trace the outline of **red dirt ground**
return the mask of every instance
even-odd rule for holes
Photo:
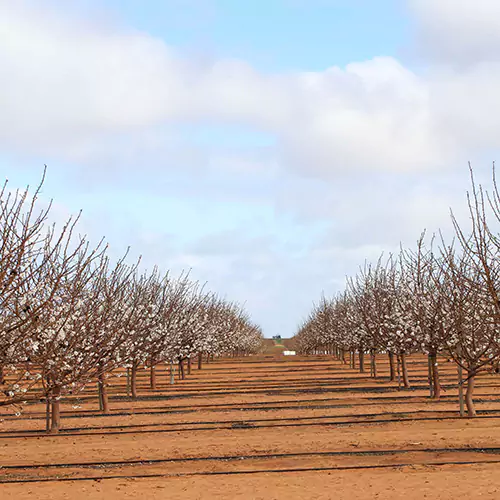
[[[124,394],[124,378],[112,379],[110,388],[112,415],[105,416],[98,414],[94,387],[63,404],[63,430],[56,436],[43,435],[43,404],[29,405],[19,418],[6,408],[0,409],[0,499],[96,499],[100,498],[239,499],[393,499],[500,499],[500,376],[486,374],[478,380],[476,394],[478,419],[459,418],[454,365],[442,360],[441,369],[445,391],[440,402],[428,399],[426,360],[420,357],[408,359],[413,390],[398,391],[396,384],[388,382],[386,360],[380,360],[380,377],[375,380],[327,357],[254,357],[234,360],[218,360],[192,372],[188,379],[169,386],[167,371],[159,373],[159,390],[148,389],[148,371],[141,372],[139,400],[131,402]]]

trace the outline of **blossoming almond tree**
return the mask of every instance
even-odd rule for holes
[[[500,359],[500,337],[495,305],[492,302],[478,267],[471,260],[470,255],[464,254],[457,255],[453,250],[448,250],[445,272],[445,277],[442,283],[443,294],[445,294],[444,306],[443,325],[448,334],[446,338],[447,350],[459,367],[459,378],[460,390],[466,381],[467,389],[465,400],[469,418],[476,415],[473,399],[476,375],[487,370],[496,360]],[[466,370],[466,377],[462,381],[461,370]]]
[[[75,241],[72,237],[78,218],[69,218],[59,231],[55,225],[49,226],[47,220],[50,214],[50,205],[45,208],[38,208],[38,196],[43,183],[43,179],[31,197],[28,189],[23,192],[7,192],[5,184],[0,194],[0,281],[1,285],[0,302],[0,383],[6,385],[3,393],[8,399],[2,402],[8,405],[26,397],[21,395],[37,383],[38,377],[29,370],[30,359],[23,350],[26,343],[30,341],[40,319],[50,308],[55,297],[61,287],[66,274],[70,270],[75,257],[85,244],[83,239]],[[11,376],[8,385],[3,375],[6,368]]]
[[[428,377],[431,398],[439,399],[441,392],[438,363],[438,355],[446,345],[446,340],[449,333],[444,324],[444,303],[446,299],[446,294],[442,287],[444,276],[445,263],[442,256],[434,254],[432,242],[430,248],[426,248],[424,244],[425,232],[419,240],[415,251],[407,250],[402,253],[403,264],[406,269],[408,292],[413,296],[412,307],[408,310],[414,324],[418,326],[420,335],[419,341],[419,350],[428,356]]]
[[[108,332],[102,332],[95,328],[95,323],[99,322],[100,314],[98,298],[102,284],[101,275],[106,272],[104,251],[98,246],[92,250],[88,244],[83,244],[71,260],[53,261],[54,270],[52,275],[61,281],[56,293],[52,294],[47,307],[43,308],[32,323],[30,336],[23,341],[22,350],[25,356],[38,367],[47,403],[47,421],[51,418],[50,429],[54,432],[58,431],[60,424],[60,399],[63,394],[80,390],[98,373],[101,349],[95,347],[103,345],[103,336],[108,336]],[[38,289],[32,301],[46,303],[51,287]]]

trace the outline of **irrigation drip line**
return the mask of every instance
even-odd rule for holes
[[[191,384],[189,380],[185,380],[181,382],[183,390],[187,392],[199,392],[207,389],[212,390],[225,390],[228,384],[241,390],[250,389],[268,389],[281,388],[285,384],[289,384],[293,387],[306,387],[311,386],[315,387],[332,386],[358,386],[366,383],[366,379],[360,379],[352,380],[344,378],[319,378],[303,379],[284,379],[272,384],[267,381],[245,380],[247,381],[206,381],[201,384]],[[149,384],[138,385],[138,390],[145,390],[153,392],[163,392],[172,390],[171,384],[165,384],[161,387],[157,389],[151,389]],[[457,387],[454,378],[446,379],[441,377],[442,387],[446,388],[453,387]],[[117,394],[123,392],[123,387],[117,386],[110,386],[108,392]],[[413,383],[425,383],[428,379],[424,376],[411,378]],[[389,378],[378,377],[377,379],[371,379],[370,381],[381,383],[390,383]],[[483,384],[478,387],[497,387],[497,384]]]
[[[40,430],[36,433],[30,434],[23,434],[20,432],[13,431],[8,435],[0,436],[0,439],[39,438],[64,438],[68,436],[79,437],[87,436],[141,434],[164,433],[174,433],[204,431],[229,430],[240,430],[272,428],[295,427],[332,426],[347,426],[360,425],[381,424],[397,422],[435,421],[454,420],[463,420],[463,417],[458,416],[454,417],[449,417],[425,417],[390,419],[384,419],[356,421],[317,422],[307,423],[279,423],[275,425],[261,425],[245,424],[249,421],[233,422],[231,423],[240,425],[231,425],[226,427],[215,424],[208,427],[196,427],[169,429],[148,429],[136,431],[131,430],[100,432],[76,432],[62,429],[56,434],[48,434]],[[485,419],[499,419],[500,415],[482,415],[476,420]],[[182,423],[176,424],[172,423],[172,426],[179,426],[183,425]],[[123,429],[129,427],[125,425],[117,427]],[[82,428],[82,431],[88,431],[90,428]],[[157,424],[150,424],[148,428]],[[158,424],[164,426],[169,424]],[[295,420],[303,420],[299,418]]]
[[[345,393],[353,392],[360,393],[381,393],[398,392],[397,387],[368,386],[366,387],[342,387],[329,389],[325,388],[311,389],[288,389],[274,390],[270,391],[264,388],[261,390],[231,390],[212,392],[201,392],[198,390],[188,391],[181,393],[173,393],[166,396],[152,395],[139,396],[136,401],[158,401],[174,399],[184,399],[206,397],[213,397],[231,395],[238,395],[259,394],[264,396],[299,394]],[[428,386],[422,385],[420,386],[412,386],[412,388],[403,390],[406,392],[414,392],[420,390],[428,390]],[[130,397],[125,395],[110,397],[110,401],[131,401]],[[81,396],[78,400],[95,400],[95,396]],[[441,386],[445,391],[454,388],[449,386]],[[61,402],[71,402],[71,399],[61,398]]]
[[[369,376],[369,371],[362,372],[344,366],[338,367],[325,364],[305,367],[297,366],[274,369],[266,366],[258,366],[252,367],[247,370],[235,367],[234,369],[222,368],[210,369],[199,371],[192,371],[191,378],[195,380],[207,374],[214,377],[224,375],[251,376],[260,371],[259,375],[266,374],[272,375],[304,373],[322,373],[330,375],[340,375],[349,376],[353,378],[360,378],[364,376]],[[411,373],[425,375],[427,368],[427,362],[424,367],[423,363],[420,368],[414,365]],[[157,370],[155,375],[159,378],[168,379],[170,375],[169,371]],[[440,369],[440,375],[453,377],[455,370],[451,369]],[[148,370],[144,369],[137,373],[137,377],[142,380],[148,378],[149,374]],[[389,370],[383,370],[379,372],[380,378],[388,378],[390,374]],[[120,378],[126,375],[111,374],[114,377]],[[487,376],[486,371],[480,376]]]
[[[213,381],[204,381],[200,384],[198,380],[184,380],[180,382],[185,386],[194,386],[193,389],[202,390],[207,387],[218,386],[222,389],[229,384],[234,387],[237,384],[241,384],[243,389],[245,384],[259,388],[270,388],[281,387],[284,383],[300,385],[322,385],[335,384],[344,385],[349,383],[362,384],[366,382],[365,378],[361,379],[347,379],[344,377],[326,377],[322,378],[312,377],[311,379],[299,378],[285,378],[278,380],[274,377],[265,377],[261,378],[257,381],[255,377],[250,379],[230,380],[226,379]],[[148,382],[143,384],[138,384],[138,390],[142,389],[151,390]],[[384,382],[389,382],[389,377],[378,377],[373,381]],[[421,382],[428,379],[423,376],[421,377],[413,377],[411,381]],[[167,389],[172,387],[169,383],[165,383],[162,388]],[[121,388],[117,385],[109,387],[115,390]],[[161,389],[156,389],[156,391],[161,391]],[[450,381],[453,379],[450,376]],[[271,380],[274,383],[270,384]]]
[[[412,415],[419,414],[457,414],[456,410],[417,410],[410,412],[389,412],[375,413],[353,414],[328,415],[280,418],[252,419],[247,419],[243,421],[228,420],[208,421],[168,422],[155,422],[143,424],[112,425],[106,426],[84,427],[74,427],[60,430],[63,432],[96,431],[111,429],[128,429],[152,427],[175,427],[189,425],[219,425],[250,424],[266,422],[290,422],[312,420],[321,420],[343,418],[361,418],[380,417],[385,415],[407,417],[400,419],[405,421],[414,419]],[[10,435],[14,433],[21,436],[40,433],[40,429],[30,429],[32,430],[12,431],[0,431],[0,439],[4,435]],[[478,416],[486,416],[500,414],[500,410],[483,410],[478,412]],[[436,419],[444,418],[436,416]]]
[[[442,395],[439,400],[432,400],[427,396],[409,394],[402,396],[358,397],[354,400],[334,397],[327,398],[293,399],[237,403],[221,403],[180,405],[172,406],[140,406],[131,411],[126,411],[122,408],[117,408],[108,414],[102,414],[98,409],[82,409],[77,412],[69,410],[60,412],[64,418],[80,418],[101,417],[124,416],[143,414],[182,413],[187,409],[186,413],[205,411],[252,410],[259,411],[269,409],[277,409],[338,408],[375,405],[378,403],[395,405],[425,403],[431,405],[450,402],[456,402],[457,395]],[[38,414],[45,419],[45,414],[41,412],[25,412],[23,416],[16,417],[6,413],[0,414],[0,418],[16,420],[33,420]],[[279,405],[287,403],[303,403],[328,402],[331,401],[349,401],[351,402],[336,405],[292,406],[268,406],[271,405]],[[491,403],[500,402],[499,393],[487,393],[473,399],[478,403]],[[169,410],[148,412],[142,410],[162,410],[166,408]],[[487,397],[495,397],[495,399],[483,399]],[[269,405],[262,408],[256,405]],[[369,401],[368,403],[358,401],[358,400]],[[135,402],[141,402],[140,398]],[[254,404],[257,408],[251,408]]]
[[[98,481],[116,479],[143,479],[164,478],[183,477],[202,476],[225,475],[241,475],[271,473],[321,472],[326,471],[362,470],[373,469],[392,469],[411,468],[416,466],[425,467],[439,467],[453,465],[487,465],[500,463],[500,460],[486,460],[482,461],[461,461],[410,463],[388,464],[353,466],[340,466],[326,467],[270,469],[261,469],[237,471],[216,471],[173,473],[122,475],[91,477],[66,477],[62,478],[58,477],[31,478],[19,479],[0,479],[0,484],[27,483],[56,482],[91,481]]]
[[[360,393],[385,393],[398,391],[397,387],[391,387],[372,386],[368,387],[358,387],[354,388],[344,387],[328,389],[324,388],[314,389],[288,389],[274,390],[270,391],[264,388],[260,390],[231,390],[212,392],[207,392],[196,390],[180,393],[174,393],[162,396],[158,395],[143,395],[136,398],[135,401],[166,401],[174,399],[183,399],[213,397],[222,397],[228,395],[238,395],[259,394],[264,396],[306,394],[341,393],[353,392]],[[126,395],[116,396],[109,397],[110,402],[117,401],[125,401],[129,402],[133,399]],[[78,401],[95,401],[96,395],[83,395],[77,397]],[[405,392],[414,392],[418,390],[427,390],[428,386],[414,386],[409,389],[405,389]],[[75,401],[75,398],[63,397],[60,402],[70,404]],[[37,403],[42,403],[44,399],[40,398]],[[445,391],[451,387],[442,386]]]
[[[420,453],[469,453],[500,454],[500,447],[476,447],[474,448],[464,447],[458,448],[434,448],[406,449],[342,451],[320,452],[278,453],[267,454],[245,455],[215,456],[193,457],[185,457],[154,459],[146,459],[100,462],[83,462],[38,464],[20,465],[10,465],[0,466],[0,470],[14,470],[21,469],[25,470],[40,469],[67,468],[80,467],[84,468],[103,467],[115,467],[127,465],[148,465],[164,463],[176,463],[206,461],[221,461],[226,462],[243,460],[315,457],[358,456],[389,456],[401,454]]]
[[[78,412],[68,411],[61,412],[64,419],[75,418],[102,418],[122,416],[143,415],[182,414],[196,413],[200,411],[212,412],[227,411],[262,411],[323,409],[348,408],[381,404],[402,405],[422,403],[435,405],[441,403],[456,402],[457,395],[444,395],[438,400],[434,400],[421,396],[408,394],[404,396],[386,397],[359,397],[358,399],[371,401],[367,403],[355,401],[349,404],[319,405],[303,405],[277,406],[268,406],[277,404],[290,403],[341,401],[345,399],[339,398],[319,398],[295,400],[282,400],[267,402],[228,403],[215,404],[181,405],[170,407],[161,406],[139,407],[132,411],[119,408],[105,415],[98,410],[82,410]],[[14,416],[6,413],[0,414],[0,418],[9,421],[41,420],[46,418],[43,412],[26,412],[21,416]],[[483,399],[487,397],[499,396],[495,393],[488,393],[474,399],[479,403],[495,403],[500,402],[500,398],[490,399]],[[479,415],[483,411],[497,411],[495,410],[478,410]]]

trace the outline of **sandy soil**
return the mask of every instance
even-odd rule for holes
[[[326,357],[306,358],[276,358],[253,357],[240,360],[220,360],[193,371],[188,379],[169,386],[167,371],[159,371],[157,391],[149,390],[148,371],[141,372],[139,401],[130,401],[125,394],[124,377],[111,380],[111,415],[99,415],[94,386],[63,404],[63,429],[59,435],[45,436],[43,405],[27,405],[19,418],[10,409],[0,408],[0,498],[13,499],[175,498],[322,499],[375,498],[500,499],[500,376],[484,375],[478,380],[476,392],[478,419],[461,419],[458,414],[455,366],[442,360],[441,373],[445,391],[440,401],[429,400],[425,358],[409,358],[412,390],[398,391],[397,384],[389,382],[387,360],[379,360],[380,377],[375,380]]]

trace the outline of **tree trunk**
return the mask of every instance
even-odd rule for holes
[[[0,385],[4,385],[6,381],[5,378],[5,374],[4,365],[0,365]]]
[[[397,356],[397,374],[398,386],[398,390],[401,390],[401,361],[399,353]]]
[[[464,400],[463,381],[463,370],[461,365],[457,364],[458,380],[459,402],[460,412],[460,416],[463,417],[465,416]]]
[[[359,354],[359,369],[360,373],[364,373],[365,372],[364,359],[364,353],[363,349],[360,349]]]
[[[468,379],[466,395],[466,402],[468,417],[476,417],[476,411],[474,406],[473,397],[473,393],[475,385],[475,377],[474,372],[468,372]]]
[[[175,377],[174,368],[173,362],[170,362],[170,384],[173,385],[174,385],[175,381]]]
[[[191,375],[191,367],[192,361],[190,356],[188,359],[187,374],[190,375]]]
[[[432,372],[433,394],[433,399],[440,399],[441,393],[441,387],[440,383],[439,370],[437,358],[437,354],[433,352],[431,360],[432,363],[431,368]]]
[[[156,390],[157,389],[157,385],[156,366],[153,359],[152,361],[151,359],[150,372],[150,387],[152,390]]]
[[[185,377],[184,372],[184,368],[183,359],[181,358],[179,358],[178,363],[178,370],[179,378],[180,380],[184,380]]]
[[[50,426],[51,412],[50,393],[49,391],[46,395],[46,431],[47,433],[50,432]]]
[[[377,374],[376,357],[376,353],[374,349],[372,349],[370,353],[371,373],[371,374],[373,378],[377,378]]]
[[[401,363],[403,379],[403,384],[406,389],[410,388],[407,365],[406,360],[406,355],[405,353],[401,353],[400,357],[401,359]]]
[[[60,423],[61,419],[60,412],[60,405],[61,387],[57,386],[52,389],[51,414],[51,424],[50,433],[58,433],[60,428]]]
[[[137,378],[138,362],[134,360],[132,365],[131,372],[131,394],[133,399],[136,399],[138,395],[137,390]]]
[[[198,355],[198,370],[201,370],[202,368],[203,354],[200,352]]]
[[[98,378],[97,385],[98,398],[99,406],[99,411],[102,412],[103,410],[103,406],[102,393],[101,391],[99,379]]]
[[[428,355],[428,367],[427,365],[428,371],[428,377],[429,393],[430,398],[433,398],[434,394],[433,386],[433,382],[432,361],[432,357],[430,353]]]
[[[104,414],[108,414],[110,410],[109,407],[109,401],[107,387],[105,381],[104,373],[104,369],[102,368],[99,373],[98,378],[98,385],[100,404],[100,409]]]
[[[395,381],[396,379],[395,367],[394,362],[394,354],[391,352],[389,352],[388,355],[389,359],[390,377],[390,381]]]

